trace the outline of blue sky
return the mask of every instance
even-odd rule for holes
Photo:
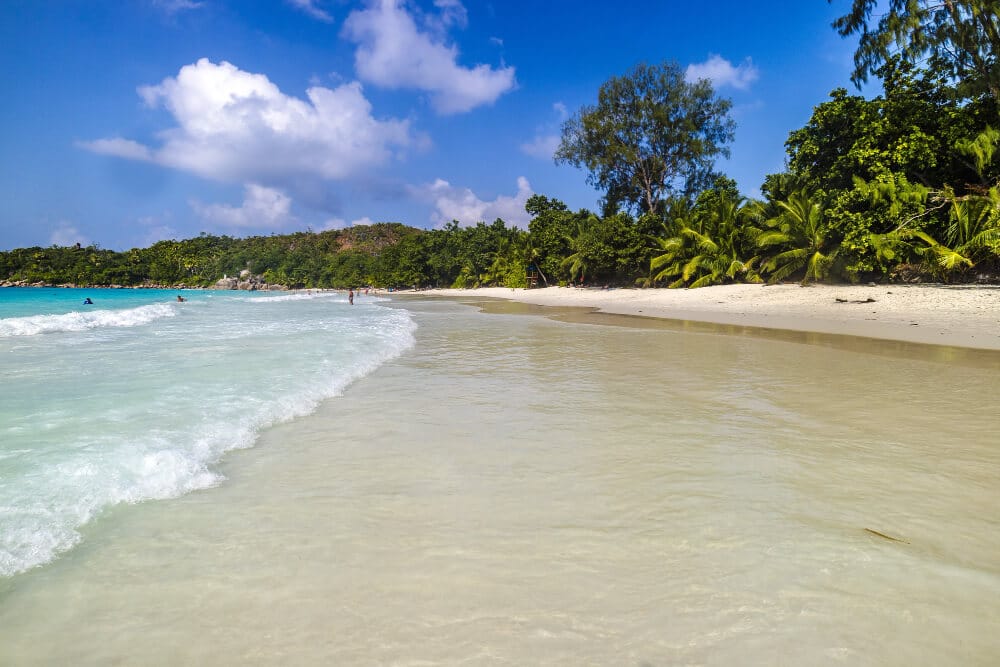
[[[586,173],[551,160],[562,122],[583,105],[595,103],[599,85],[639,63],[674,60],[692,76],[711,77],[719,94],[731,99],[737,128],[731,158],[717,166],[754,197],[765,175],[783,169],[785,140],[836,87],[848,87],[854,43],[838,36],[829,23],[847,10],[848,0],[802,0],[768,3],[720,0],[708,4],[661,0],[619,2],[418,0],[6,0],[0,4],[0,128],[0,248],[92,243],[118,250],[207,233],[243,236],[391,221],[429,228],[457,218],[463,225],[498,218],[526,228],[525,200],[534,192],[565,201],[573,209],[598,209],[599,194],[586,184]]]

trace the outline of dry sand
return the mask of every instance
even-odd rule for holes
[[[741,284],[692,289],[616,289],[551,287],[530,290],[502,288],[424,290],[418,293],[458,297],[494,297],[543,306],[584,307],[607,313],[866,337],[961,347],[1000,350],[1000,286],[897,285],[805,286],[787,284],[766,286]]]

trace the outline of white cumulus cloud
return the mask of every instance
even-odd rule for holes
[[[451,25],[465,25],[465,9],[456,0],[439,0],[435,3],[442,13],[436,24],[432,20],[427,31],[421,31],[412,15],[396,0],[373,0],[367,9],[351,12],[344,25],[344,36],[358,45],[355,55],[356,70],[361,79],[389,89],[414,89],[429,92],[434,109],[443,114],[465,112],[482,105],[491,103],[515,86],[515,70],[511,67],[495,68],[482,64],[469,68],[458,65],[458,48],[446,43],[439,33]]]
[[[144,160],[216,180],[286,186],[302,176],[327,180],[345,179],[362,170],[385,163],[401,150],[421,141],[413,137],[407,120],[376,120],[358,82],[345,83],[333,89],[317,86],[307,89],[307,101],[286,95],[264,75],[246,72],[229,63],[200,59],[157,85],[140,87],[138,93],[149,106],[166,108],[177,125],[159,133],[160,146],[148,146],[129,139],[113,138],[80,143],[90,151],[131,159]]]
[[[517,180],[517,193],[513,196],[505,196],[501,195],[490,201],[485,201],[476,196],[470,189],[452,186],[448,181],[439,178],[433,183],[413,188],[412,192],[419,199],[430,202],[435,206],[430,219],[438,228],[456,219],[463,226],[475,225],[479,222],[490,223],[500,217],[510,226],[516,226],[526,230],[530,218],[525,210],[526,201],[534,194],[528,180],[521,176]]]
[[[198,215],[206,221],[229,227],[250,228],[276,228],[292,220],[290,212],[292,200],[280,190],[250,183],[245,185],[244,201],[238,207],[225,204],[213,204],[207,205],[192,200],[191,205]]]
[[[759,72],[748,56],[740,65],[735,66],[729,61],[717,54],[711,54],[706,62],[689,65],[686,70],[686,80],[691,83],[703,79],[707,79],[712,81],[714,87],[718,88],[729,86],[741,90],[746,90],[759,77]]]

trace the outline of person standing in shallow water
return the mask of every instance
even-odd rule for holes
[[[354,292],[352,287],[350,290],[349,288],[349,296],[348,294],[349,300],[349,304],[353,306],[354,300]]]

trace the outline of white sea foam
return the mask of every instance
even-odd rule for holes
[[[178,313],[174,306],[167,304],[152,304],[129,309],[117,310],[74,311],[69,313],[49,315],[39,315],[0,319],[0,337],[27,336],[60,332],[77,332],[108,327],[132,327],[144,325],[164,317],[172,317]]]
[[[316,292],[296,293],[273,295],[269,295],[251,296],[243,297],[244,301],[261,304],[266,303],[278,303],[294,301],[306,301],[320,299],[344,298],[343,294],[335,292],[321,291]]]
[[[79,325],[81,313],[4,319],[15,336],[58,330],[87,340],[89,330],[101,326],[129,327],[148,321],[150,329],[124,329],[111,343],[87,347],[86,364],[78,363],[78,347],[44,344],[6,356],[14,382],[0,387],[0,536],[0,576],[12,575],[49,561],[80,542],[80,527],[114,505],[174,497],[221,483],[223,478],[214,467],[227,451],[252,446],[263,428],[309,414],[322,401],[339,394],[351,383],[413,346],[415,325],[407,312],[389,308],[329,309],[321,302],[284,298],[272,308],[249,308],[241,298],[225,297],[202,303],[197,311],[162,303],[126,310],[89,312],[89,325]]]

